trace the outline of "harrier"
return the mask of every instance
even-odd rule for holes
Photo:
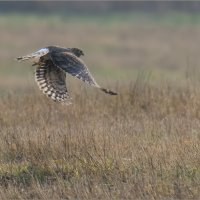
[[[66,72],[77,78],[99,89],[108,94],[113,95],[117,95],[117,93],[107,89],[100,87],[96,82],[90,73],[87,67],[84,63],[80,58],[80,56],[84,56],[83,51],[77,48],[65,48],[54,46],[49,46],[39,50],[34,53],[24,56],[16,58],[19,61],[24,61],[30,59],[34,59],[34,64],[31,66],[37,66],[35,72],[35,79],[39,87],[43,92],[45,94],[53,100],[57,102],[61,102],[65,103],[65,102],[69,101],[70,97],[66,85]]]

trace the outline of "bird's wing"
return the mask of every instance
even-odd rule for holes
[[[51,53],[50,56],[52,60],[52,61],[57,67],[61,69],[65,72],[67,72],[73,76],[74,76],[83,81],[93,86],[98,88],[104,92],[111,95],[116,95],[118,94],[110,90],[100,87],[96,82],[90,73],[87,67],[81,59],[77,57],[73,54],[68,52],[63,52],[61,53]]]
[[[38,84],[39,87],[43,92],[45,94],[49,97],[55,101],[60,102],[65,102],[70,99],[66,86],[66,82],[65,81],[66,75],[61,69],[57,67],[49,60],[48,60],[43,63],[42,63],[36,68],[35,75],[35,79]]]
[[[87,67],[82,60],[77,57],[73,54],[69,52],[63,52],[61,53],[53,53],[51,54],[51,58],[54,64],[65,72],[66,72],[79,79],[95,87],[101,88],[100,87],[96,82],[90,73]]]

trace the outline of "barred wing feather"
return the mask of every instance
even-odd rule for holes
[[[54,64],[58,67],[64,71],[81,80],[93,86],[101,89],[102,91],[111,95],[116,95],[116,93],[104,88],[101,88],[96,82],[90,73],[87,67],[81,59],[77,57],[73,54],[68,52],[63,52],[61,53],[53,53],[51,54],[51,58]]]
[[[36,82],[37,82],[39,87],[43,92],[45,94],[49,97],[55,101],[60,102],[64,102],[70,99],[66,86],[66,82],[65,80],[66,76],[65,72],[64,72],[53,64],[52,61],[49,60],[44,63],[40,65],[36,68],[35,75]]]
[[[54,64],[64,71],[70,74],[87,83],[96,87],[99,87],[99,85],[97,84],[87,68],[83,61],[71,53],[67,52],[62,52],[64,53],[55,53],[51,54],[51,57]]]

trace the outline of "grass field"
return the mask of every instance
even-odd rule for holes
[[[107,16],[43,16],[1,15],[0,20],[1,35],[0,40],[0,151],[0,199],[200,199],[200,81],[199,77],[200,51],[200,15],[174,14],[169,15],[115,14]],[[14,58],[51,44],[73,47],[81,47],[85,53],[84,59],[93,75],[101,85],[117,91],[119,95],[115,97],[106,95],[100,91],[82,84],[69,76],[67,82],[74,103],[68,107],[52,102],[41,93],[34,82],[34,68],[28,63],[17,63]]]

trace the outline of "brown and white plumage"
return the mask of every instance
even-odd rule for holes
[[[38,84],[39,87],[43,92],[45,94],[49,97],[56,101],[60,102],[65,101],[70,99],[69,95],[67,90],[65,81],[66,75],[62,70],[57,67],[56,68],[52,62],[53,61],[46,61],[44,65],[38,65],[40,66],[36,68],[35,75],[35,79]]]
[[[87,67],[84,63],[79,57],[84,54],[81,49],[75,48],[64,48],[53,46],[49,46],[31,54],[17,58],[17,60],[22,61],[30,59],[35,59],[33,66],[37,65],[35,72],[35,77],[37,84],[38,82],[39,87],[43,92],[45,94],[53,100],[59,102],[69,102],[70,97],[69,96],[66,85],[66,72],[77,78],[99,89],[108,94],[112,95],[116,95],[116,93],[104,88],[101,88],[96,82],[89,71]]]

